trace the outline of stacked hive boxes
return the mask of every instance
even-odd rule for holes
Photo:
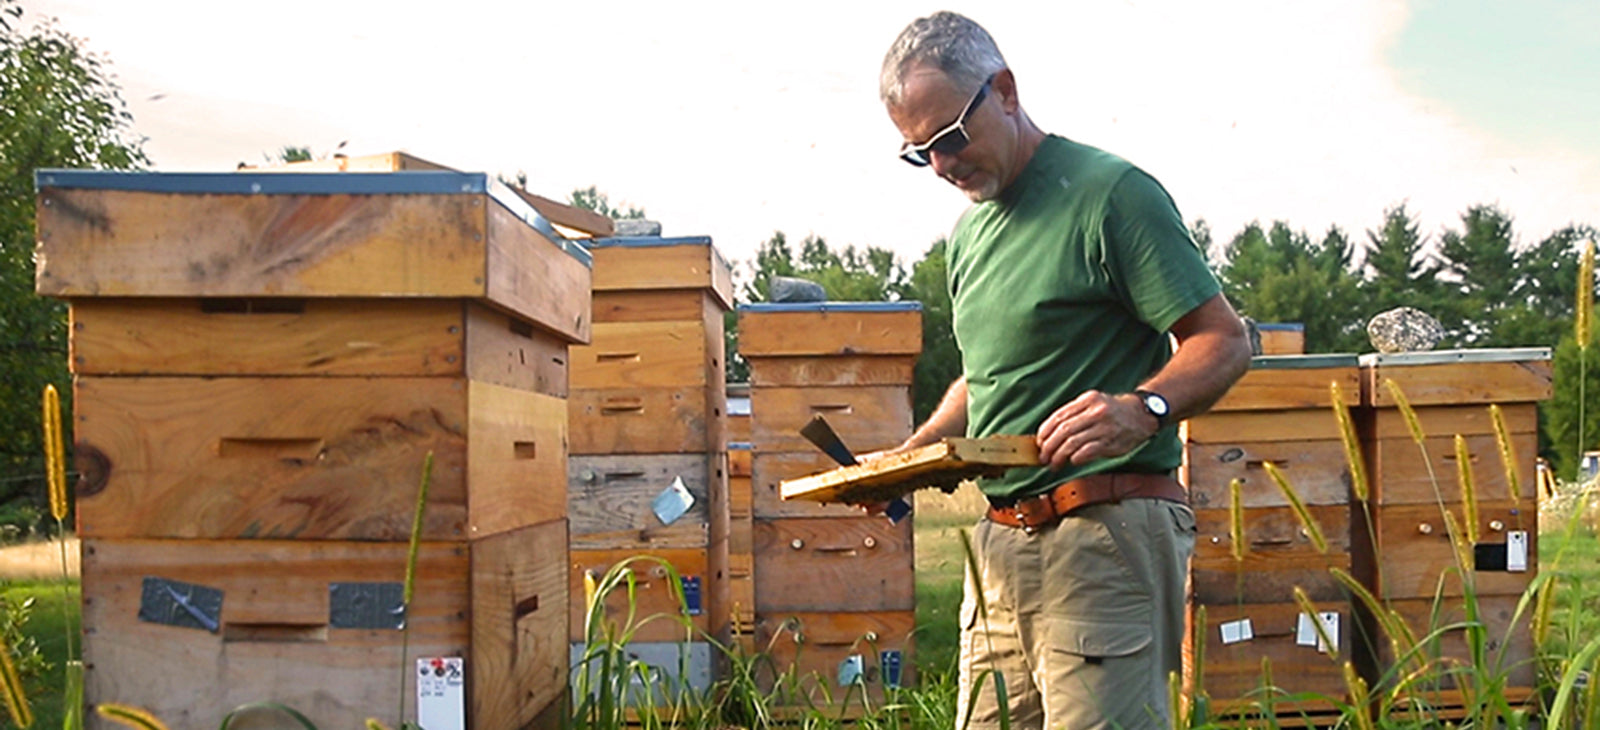
[[[1355,514],[1360,533],[1352,543],[1359,577],[1386,607],[1404,617],[1417,637],[1426,636],[1432,628],[1461,624],[1465,617],[1464,584],[1446,515],[1450,514],[1465,550],[1461,552],[1477,596],[1477,605],[1491,659],[1503,656],[1508,697],[1527,696],[1536,683],[1532,636],[1526,613],[1515,626],[1511,625],[1518,601],[1536,575],[1538,522],[1535,471],[1537,448],[1537,402],[1551,396],[1550,352],[1545,348],[1377,354],[1362,357],[1363,437],[1372,482],[1370,531],[1365,511]],[[1375,625],[1365,633],[1374,637],[1368,659],[1368,682],[1393,681],[1395,657],[1386,638]],[[1463,630],[1451,630],[1426,656],[1439,658],[1437,666],[1472,662]],[[1499,404],[1513,451],[1516,489],[1509,483],[1488,406]],[[1434,707],[1461,707],[1464,699],[1449,678],[1419,694],[1418,700]],[[1474,486],[1475,520],[1458,478],[1457,433],[1463,437]],[[1413,408],[1424,439],[1421,447],[1385,381],[1393,381]]]
[[[739,308],[740,353],[750,365],[753,516],[751,545],[757,646],[772,649],[779,672],[793,665],[803,678],[815,676],[830,687],[811,687],[820,703],[823,689],[837,702],[857,680],[879,696],[883,687],[908,683],[910,636],[915,621],[911,520],[893,524],[849,506],[782,502],[777,487],[782,480],[824,471],[837,465],[798,433],[815,416],[822,415],[850,449],[863,452],[895,447],[909,434],[912,424],[910,390],[913,366],[921,347],[921,309],[916,303],[745,304]]]
[[[1204,667],[1185,663],[1191,688],[1199,678],[1215,709],[1225,712],[1261,685],[1262,656],[1271,660],[1275,685],[1291,693],[1315,693],[1337,698],[1345,693],[1341,670],[1322,650],[1312,617],[1299,608],[1292,591],[1303,587],[1343,657],[1348,657],[1352,638],[1351,615],[1344,590],[1328,571],[1333,567],[1350,570],[1349,464],[1333,411],[1330,383],[1339,382],[1346,406],[1355,407],[1361,396],[1355,355],[1256,357],[1251,369],[1210,412],[1186,422],[1184,480],[1190,491],[1199,529],[1191,571],[1191,633],[1185,655],[1195,658],[1198,642],[1203,641]],[[1318,549],[1285,495],[1265,471],[1268,462],[1280,469],[1326,537],[1327,551]],[[1230,515],[1230,483],[1242,480],[1244,556],[1235,558]],[[1329,703],[1299,702],[1278,705],[1285,716],[1334,709]],[[1205,608],[1205,627],[1193,620],[1200,606]]]
[[[728,528],[724,534],[725,545],[716,551],[727,561],[728,585],[726,611],[729,641],[738,643],[748,657],[755,651],[755,587],[753,575],[753,494],[752,483],[753,449],[750,441],[751,433],[750,389],[748,383],[729,383],[727,393],[728,495]]]
[[[44,171],[39,174],[39,293],[70,300],[75,392],[87,701],[143,705],[173,726],[206,726],[245,701],[273,700],[293,706],[324,727],[354,726],[419,691],[418,658],[442,658],[443,675],[423,671],[430,697],[406,703],[433,717],[484,728],[559,724],[566,677],[567,577],[549,558],[566,552],[566,348],[589,338],[589,255],[554,235],[543,217],[481,175],[441,172],[381,174],[133,174]],[[426,455],[434,458],[411,604],[401,604],[410,532]]]
[[[583,580],[586,573],[601,578],[611,567],[641,555],[651,558],[630,563],[636,579],[635,612],[638,619],[657,614],[689,617],[694,633],[677,620],[652,620],[637,624],[631,650],[643,660],[676,674],[678,643],[693,639],[688,662],[691,687],[709,684],[711,651],[704,635],[727,635],[726,562],[719,552],[727,530],[723,316],[731,305],[731,270],[707,238],[604,238],[589,242],[594,255],[594,342],[572,350],[571,458],[569,464],[569,510],[571,518],[571,637],[573,660],[581,659],[585,641]],[[620,625],[627,617],[629,598],[625,588],[608,596],[607,615]]]

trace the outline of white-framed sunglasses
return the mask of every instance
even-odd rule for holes
[[[931,152],[937,152],[948,155],[957,155],[970,144],[970,138],[965,129],[965,125],[970,115],[984,100],[996,75],[991,75],[976,92],[956,120],[935,134],[927,141],[921,144],[906,143],[902,148],[899,155],[901,159],[914,166],[921,167],[930,165],[932,161]]]

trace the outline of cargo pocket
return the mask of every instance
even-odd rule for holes
[[[1165,715],[1165,680],[1155,668],[1152,628],[1146,624],[1109,622],[1051,618],[1047,625],[1049,644],[1045,690],[1050,726],[1151,728],[1151,718]]]
[[[1119,623],[1061,618],[1050,618],[1048,624],[1051,650],[1079,656],[1087,660],[1100,660],[1134,655],[1152,643],[1152,629],[1146,624]]]

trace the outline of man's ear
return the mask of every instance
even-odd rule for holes
[[[1015,79],[1011,70],[1007,66],[996,73],[992,85],[993,90],[999,98],[1000,103],[1007,114],[1014,114],[1020,107]]]

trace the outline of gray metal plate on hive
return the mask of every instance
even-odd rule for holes
[[[396,582],[336,582],[329,584],[329,627],[340,629],[403,629],[405,624],[404,585]]]
[[[1360,359],[1355,353],[1345,354],[1285,355],[1257,356],[1251,359],[1250,370],[1276,370],[1357,367]]]
[[[1363,367],[1378,365],[1397,365],[1406,366],[1463,363],[1522,362],[1551,360],[1551,348],[1492,348],[1488,349],[1465,349],[1396,353],[1371,353],[1361,356],[1360,362]]]
[[[151,576],[144,576],[142,584],[141,599],[138,617],[141,621],[179,627],[200,629],[215,633],[220,629],[220,614],[224,595],[221,589]]]

